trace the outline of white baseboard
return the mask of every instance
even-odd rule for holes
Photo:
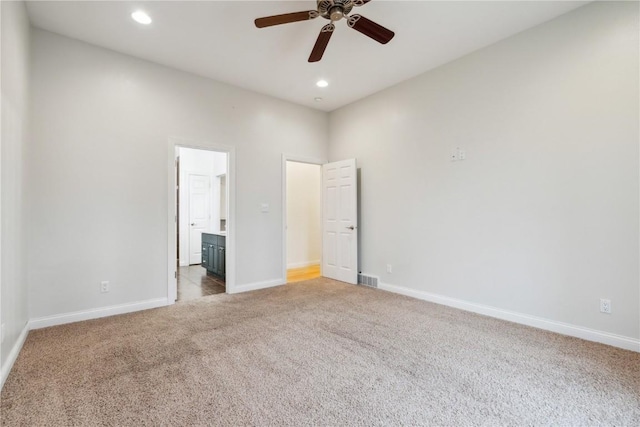
[[[138,311],[160,307],[169,305],[167,298],[155,299],[106,307],[48,316],[32,319],[29,322],[29,329],[37,329],[64,324],[110,316]]]
[[[389,284],[379,283],[379,289],[408,296],[427,301],[452,307],[484,315],[566,335],[634,351],[640,352],[640,339],[618,335],[574,325],[488,306],[413,289]]]
[[[319,265],[321,261],[319,259],[317,260],[306,261],[294,263],[288,263],[287,265],[287,269],[300,268],[307,267],[315,265]]]
[[[10,352],[2,367],[0,367],[0,390],[2,389],[17,358],[23,346],[29,331],[29,323],[27,322],[24,327],[17,340]]]
[[[282,285],[286,284],[286,280],[281,278],[272,280],[247,284],[236,286],[228,293],[234,294],[256,290],[268,288]]]

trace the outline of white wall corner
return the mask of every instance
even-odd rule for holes
[[[640,352],[640,339],[605,332],[525,314],[506,310],[431,293],[413,289],[379,282],[378,289],[395,293],[479,314],[561,334],[637,352]]]
[[[18,338],[10,352],[7,358],[4,362],[0,369],[0,389],[1,391],[17,358],[24,344],[30,329],[29,326],[29,322],[26,322]]]

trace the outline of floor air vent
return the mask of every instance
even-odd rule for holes
[[[378,278],[374,276],[371,276],[362,274],[358,274],[358,284],[370,287],[377,288],[378,286]]]

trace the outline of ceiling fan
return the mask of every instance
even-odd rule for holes
[[[317,10],[304,11],[271,16],[255,19],[255,27],[262,28],[277,25],[314,19],[320,16],[332,22],[322,28],[309,58],[308,62],[318,62],[322,57],[333,33],[335,29],[334,23],[344,18],[347,20],[348,26],[373,39],[382,44],[388,43],[394,36],[394,32],[358,14],[348,15],[354,7],[360,7],[372,0],[317,0]]]

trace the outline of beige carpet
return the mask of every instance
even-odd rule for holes
[[[380,291],[338,283],[325,279],[314,280],[240,295],[216,295],[160,309],[32,331],[1,394],[2,425],[98,425],[332,425],[577,425],[640,425],[640,354],[558,335]]]

